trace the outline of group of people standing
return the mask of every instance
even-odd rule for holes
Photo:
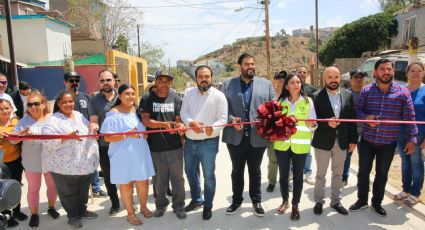
[[[289,192],[293,190],[291,220],[300,220],[299,204],[303,187],[303,180],[314,185],[314,214],[322,214],[325,195],[325,180],[329,165],[331,165],[331,207],[343,215],[349,214],[341,203],[341,188],[347,182],[351,155],[357,146],[359,154],[358,199],[348,210],[356,211],[368,206],[369,175],[376,157],[375,176],[371,206],[379,216],[387,215],[381,205],[391,163],[397,146],[402,157],[403,179],[403,192],[394,197],[411,205],[417,203],[423,183],[424,173],[421,148],[425,147],[423,125],[403,125],[400,133],[400,125],[380,123],[379,120],[413,121],[425,119],[424,103],[425,91],[421,82],[424,72],[423,63],[412,63],[407,70],[409,82],[406,88],[393,81],[395,67],[388,59],[380,59],[375,65],[375,82],[363,88],[366,73],[356,70],[351,72],[351,90],[342,89],[339,68],[327,67],[323,74],[324,88],[319,90],[306,83],[307,68],[299,67],[296,73],[281,77],[282,85],[277,96],[271,81],[255,75],[255,61],[252,55],[245,53],[237,59],[240,76],[226,80],[220,90],[212,87],[213,70],[204,64],[195,70],[196,87],[187,89],[183,99],[171,89],[173,76],[165,70],[159,70],[155,76],[156,89],[144,95],[138,104],[133,86],[123,84],[118,87],[114,73],[104,69],[98,76],[100,92],[91,98],[78,90],[81,76],[75,72],[65,74],[66,91],[61,92],[56,99],[53,114],[49,111],[45,97],[35,89],[24,96],[25,113],[20,120],[14,115],[15,107],[12,98],[3,92],[8,82],[4,75],[0,75],[0,131],[3,160],[11,170],[13,179],[21,181],[23,169],[28,180],[28,202],[31,212],[30,226],[35,228],[39,226],[38,208],[40,183],[43,174],[45,179],[49,204],[48,214],[56,219],[59,215],[54,206],[58,196],[67,214],[69,225],[74,228],[82,228],[82,219],[95,219],[97,214],[87,210],[88,191],[91,183],[95,182],[99,163],[103,174],[108,196],[111,201],[110,215],[115,215],[120,209],[117,186],[130,224],[139,225],[144,223],[137,215],[133,199],[134,186],[140,206],[138,211],[146,218],[163,216],[170,202],[167,197],[170,182],[172,190],[172,210],[180,220],[186,218],[186,213],[203,207],[202,218],[207,221],[211,218],[216,188],[215,167],[220,135],[227,146],[232,164],[232,202],[226,210],[227,215],[235,214],[243,203],[244,173],[247,164],[249,179],[249,192],[254,214],[261,217],[266,213],[262,206],[261,177],[261,163],[266,148],[271,162],[278,165],[280,176],[279,182],[282,201],[276,212],[283,215],[289,207]],[[300,119],[329,119],[329,122],[302,121],[297,122],[297,132],[287,140],[271,143],[258,135],[255,124],[244,125],[240,123],[255,121],[258,107],[265,102],[276,99],[286,108],[282,112]],[[5,139],[9,133],[24,134],[64,134],[63,139],[10,142]],[[155,212],[147,209],[148,181],[152,176],[155,189]],[[12,212],[9,228],[28,217],[17,206]],[[186,206],[183,170],[189,183],[191,200]],[[356,119],[371,120],[363,124],[339,122],[338,119]],[[316,162],[316,178],[312,178],[312,145]],[[100,133],[104,135],[98,138],[80,138],[79,135]],[[270,178],[267,191],[272,192],[277,181]],[[200,182],[203,175],[203,194]],[[292,176],[293,183],[292,190],[289,182]],[[137,134],[146,130],[149,134]]]

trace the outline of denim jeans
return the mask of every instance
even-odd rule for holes
[[[351,163],[351,160],[353,152],[348,152],[347,150],[346,158],[344,163],[344,167],[342,175],[342,179],[343,181],[347,181],[349,176],[349,171]]]
[[[312,173],[312,155],[310,151],[306,156],[306,158],[304,166],[304,173]]]
[[[94,173],[94,175],[93,180],[91,184],[92,188],[92,192],[95,193],[99,192],[101,188],[100,183],[99,174],[97,168]]]
[[[419,147],[424,139],[424,136],[418,136],[417,141],[415,152],[410,155],[408,155],[403,151],[407,142],[408,142],[408,137],[405,135],[400,135],[397,144],[397,149],[399,153],[401,158],[402,170],[402,175],[403,191],[411,194],[417,197],[420,196],[424,181],[424,164],[421,153],[422,149]]]
[[[186,138],[185,141],[184,153],[185,171],[189,183],[191,196],[192,201],[196,201],[198,203],[204,202],[204,208],[212,208],[212,204],[215,194],[216,187],[215,168],[215,164],[216,156],[218,152],[218,147],[219,137],[212,138],[203,140],[193,140]],[[202,166],[202,170],[204,177],[204,193],[205,201],[203,197],[202,198],[198,170],[200,164]]]

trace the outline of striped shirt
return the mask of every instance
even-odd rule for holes
[[[356,102],[356,110],[358,119],[364,119],[369,115],[375,115],[378,120],[392,120],[415,121],[415,114],[411,96],[408,89],[399,85],[398,83],[392,82],[388,92],[382,92],[378,87],[376,83],[373,83],[363,88]],[[400,130],[400,125],[394,124],[379,124],[375,127],[372,127],[365,123],[361,135],[363,139],[373,144],[380,145],[393,143],[397,141]],[[418,133],[416,125],[406,125],[406,130],[410,140],[416,143],[416,137]]]
[[[189,126],[189,123],[193,121],[197,121],[202,123],[207,126],[209,125],[213,126],[218,125],[222,125],[227,124],[228,108],[227,100],[222,92],[213,87],[203,94],[202,95],[197,87],[194,87],[187,90],[183,99],[180,115],[182,120],[186,126]],[[224,127],[223,126],[219,127],[213,127],[213,132],[211,136],[207,136],[205,132],[200,133],[198,134],[191,130],[186,131],[186,137],[192,140],[202,140],[219,136],[220,132]]]

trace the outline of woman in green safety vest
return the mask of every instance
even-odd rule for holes
[[[316,126],[316,122],[306,121],[297,121],[297,132],[289,139],[285,141],[277,141],[274,143],[274,147],[277,160],[279,166],[280,180],[279,179],[281,193],[283,200],[282,204],[277,208],[277,213],[281,214],[285,213],[289,206],[288,200],[289,196],[288,186],[289,182],[288,178],[290,169],[290,165],[292,161],[293,179],[293,188],[292,207],[291,220],[296,221],[300,219],[298,204],[300,201],[303,185],[303,170],[307,154],[310,150],[310,145],[314,130]],[[307,96],[303,90],[304,83],[298,75],[290,74],[285,78],[281,94],[279,99],[283,107],[282,113],[286,113],[288,116],[293,115],[298,119],[316,119],[316,114],[312,100]]]

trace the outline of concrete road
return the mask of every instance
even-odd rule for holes
[[[290,221],[290,214],[276,215],[276,209],[281,202],[281,198],[278,185],[273,193],[267,193],[265,190],[268,184],[267,177],[267,167],[268,159],[265,153],[262,164],[262,177],[263,205],[266,210],[266,217],[256,217],[253,213],[248,191],[248,182],[247,172],[245,172],[245,182],[244,202],[241,209],[235,214],[230,216],[225,214],[225,210],[231,202],[231,162],[225,144],[220,143],[220,149],[217,158],[216,168],[217,184],[216,196],[214,200],[213,217],[208,221],[202,220],[202,209],[188,213],[188,217],[184,220],[179,220],[169,207],[164,217],[147,219],[138,214],[145,224],[135,227],[126,222],[126,213],[123,209],[116,217],[111,217],[107,214],[111,204],[107,198],[95,198],[93,203],[89,203],[89,210],[96,212],[100,216],[94,220],[83,220],[84,227],[82,229],[165,229],[285,229],[406,229],[425,229],[425,220],[411,213],[410,209],[400,204],[395,203],[388,197],[384,198],[383,206],[387,211],[387,217],[380,217],[369,208],[355,213],[351,213],[347,216],[342,216],[329,207],[329,199],[326,200],[323,213],[320,217],[313,214],[313,186],[304,183],[304,187],[300,206],[301,220],[297,222]],[[59,201],[57,207],[62,216],[55,221],[46,214],[47,204],[44,184],[41,190],[40,221],[39,229],[60,230],[71,229],[67,223],[67,219]],[[353,174],[349,180],[349,184],[343,191],[342,204],[347,208],[356,201],[356,178]],[[26,181],[24,180],[22,203],[23,212],[29,214],[26,198]],[[155,208],[153,196],[151,190],[148,206],[153,212]],[[29,229],[28,220],[21,223],[16,229]],[[190,202],[189,187],[186,180],[186,205]],[[328,175],[327,185],[330,186],[330,175]],[[331,193],[328,187],[327,196]]]

